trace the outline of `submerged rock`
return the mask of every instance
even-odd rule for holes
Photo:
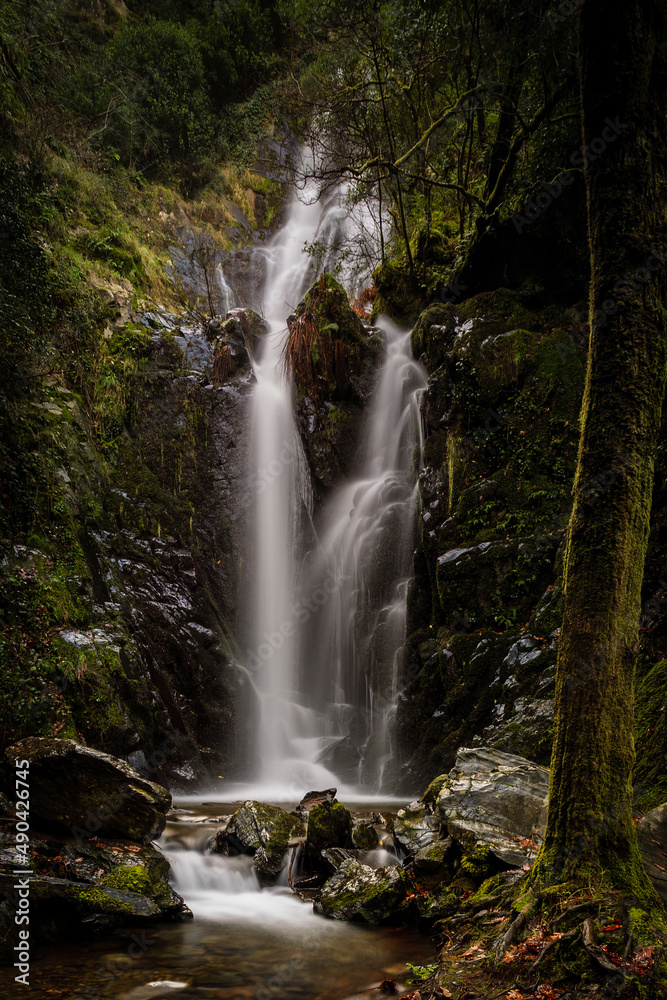
[[[224,831],[219,833],[216,839],[214,850],[224,854],[254,853],[254,866],[261,884],[273,885],[286,864],[285,857],[288,846],[302,839],[306,833],[305,826],[299,817],[278,807],[248,799],[233,815]]]
[[[510,866],[519,866],[536,855],[545,828],[549,777],[548,770],[518,756],[484,748],[464,749],[457,753],[455,765],[444,782],[438,798],[436,812],[451,836],[471,849],[476,843],[486,846],[500,860]]]
[[[334,919],[376,924],[398,922],[400,918],[400,906],[414,890],[414,885],[405,871],[400,866],[387,866],[373,869],[352,859],[344,861],[323,887],[321,895],[314,908],[316,913]]]
[[[19,742],[5,750],[5,783],[9,792],[16,761],[28,761],[31,821],[48,829],[67,831],[79,839],[95,835],[119,837],[146,843],[158,837],[164,829],[167,811],[171,805],[171,795],[165,788],[144,778],[126,762],[103,752],[81,745],[70,739],[30,737]]]

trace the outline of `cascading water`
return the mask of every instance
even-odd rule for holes
[[[302,661],[308,665],[310,697],[329,721],[328,741],[334,745],[321,756],[341,778],[379,791],[383,766],[389,751],[388,724],[397,696],[398,668],[397,657],[404,641],[405,615],[405,588],[410,577],[416,502],[415,467],[421,452],[420,398],[426,386],[426,373],[410,354],[410,333],[383,319],[386,352],[368,420],[358,478],[334,492],[324,510],[321,544],[311,555],[311,565],[306,577],[308,589],[318,588],[326,574],[336,580],[336,589],[303,638]]]
[[[396,654],[403,642],[405,584],[410,574],[415,502],[414,452],[422,440],[418,398],[426,383],[424,371],[410,356],[409,334],[386,321],[381,324],[386,348],[367,425],[359,478],[334,493],[325,510],[319,543],[312,525],[312,501],[308,469],[293,415],[293,389],[280,363],[288,316],[321,270],[330,269],[349,235],[350,219],[340,188],[320,198],[313,184],[292,201],[286,224],[268,249],[263,311],[269,328],[254,368],[257,382],[253,392],[254,510],[253,557],[250,575],[255,580],[253,626],[246,663],[259,701],[256,784],[276,796],[281,791],[291,798],[310,788],[346,783],[379,786],[387,749],[387,725],[396,694]],[[340,275],[351,292],[360,287],[350,267]],[[326,248],[318,256],[304,253],[304,243]],[[321,762],[328,752],[331,770]],[[319,593],[325,600],[308,600]]]
[[[322,221],[323,207],[313,186],[293,199],[287,222],[269,249],[264,308],[268,329],[261,356],[254,366],[257,381],[253,397],[253,437],[255,470],[254,557],[253,575],[255,579],[253,644],[248,660],[260,706],[258,742],[259,781],[267,786],[288,788],[313,755],[308,753],[307,741],[317,737],[314,715],[300,702],[296,688],[296,664],[294,605],[295,568],[302,523],[311,519],[312,501],[307,466],[294,420],[292,386],[280,364],[288,313],[296,306],[315,274],[310,258],[304,253],[304,244],[314,239]],[[314,767],[309,775],[315,782],[332,777]]]

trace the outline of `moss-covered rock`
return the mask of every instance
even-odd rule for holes
[[[441,840],[435,840],[421,848],[415,853],[412,866],[417,877],[444,877],[447,873],[452,871],[452,859],[455,854],[454,842],[451,836]]]
[[[342,803],[335,801],[326,801],[315,806],[309,811],[306,844],[306,853],[309,864],[315,868],[320,865],[321,853],[325,849],[337,847],[349,847],[353,846],[352,835],[352,816]]]
[[[289,845],[301,841],[305,836],[306,828],[299,817],[278,807],[256,801],[248,800],[234,813],[225,829],[216,837],[215,848],[218,852],[227,854],[250,853],[254,855],[253,865],[262,885],[273,885],[285,866],[285,855]]]
[[[130,840],[147,842],[158,837],[164,828],[167,811],[171,805],[171,795],[163,787],[145,779],[126,762],[67,739],[48,739],[35,737],[23,740],[5,750],[5,788],[10,791],[17,761],[29,773],[30,810],[32,821],[55,829],[68,831],[76,837],[88,837],[99,834],[124,837]]]
[[[353,824],[351,835],[352,842],[355,848],[362,850],[373,850],[377,848],[379,843],[379,834],[371,822],[359,822]]]
[[[378,924],[396,923],[400,921],[402,904],[410,893],[414,891],[414,885],[405,871],[398,866],[389,866],[373,869],[350,859],[343,862],[335,873],[323,886],[320,898],[315,905],[315,912],[333,919]]]

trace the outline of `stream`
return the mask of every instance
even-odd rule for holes
[[[205,851],[224,818],[240,804],[188,799],[178,803],[159,844],[172,864],[172,881],[194,913],[193,921],[122,930],[103,940],[34,949],[29,989],[20,993],[10,969],[0,969],[0,996],[4,1000],[26,994],[32,1000],[94,1000],[99,997],[117,1000],[150,1000],[174,996],[184,1000],[352,1000],[377,997],[383,979],[397,980],[397,990],[408,991],[406,962],[423,965],[433,960],[433,952],[425,935],[399,928],[377,928],[335,921],[314,915],[311,901],[303,901],[284,884],[260,890],[249,856],[225,857]],[[390,863],[397,859],[377,850],[367,863]],[[360,803],[354,811],[364,811]]]

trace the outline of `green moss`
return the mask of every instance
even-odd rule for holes
[[[349,847],[352,843],[352,820],[349,812],[342,803],[326,801],[310,809],[308,817],[306,849],[309,857],[314,861],[319,863],[322,850],[331,847]]]
[[[636,759],[633,775],[635,787],[635,807],[645,812],[667,800],[667,660],[661,660],[647,670],[640,667],[636,684],[635,747]]]
[[[101,880],[102,886],[115,888],[123,891],[136,893],[141,895],[152,896],[154,892],[154,885],[147,869],[142,866],[117,866]]]

